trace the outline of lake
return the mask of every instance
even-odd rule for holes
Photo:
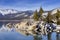
[[[49,33],[46,35],[34,35],[36,36],[30,35],[25,35],[24,33],[24,35],[21,33],[14,31],[15,32],[11,31],[7,31],[3,32],[1,30],[0,35],[0,40],[60,40],[60,34],[55,32]],[[8,23],[4,23],[0,22],[0,28],[4,25]]]

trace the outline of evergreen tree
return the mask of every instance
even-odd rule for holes
[[[60,11],[58,9],[56,15],[57,21],[60,17]]]
[[[39,11],[39,16],[41,17],[43,12],[44,12],[42,8],[42,6]]]
[[[57,25],[60,25],[60,20],[57,20]]]
[[[39,19],[38,13],[37,10],[34,12],[34,17],[33,15],[34,20],[38,21]]]
[[[46,18],[46,20],[49,24],[50,22],[51,24],[52,18],[51,12],[48,12],[48,14]]]
[[[60,16],[60,11],[58,10],[57,9],[56,17],[57,21],[57,25],[60,25],[60,18],[59,20]]]

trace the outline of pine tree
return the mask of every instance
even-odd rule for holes
[[[60,11],[58,9],[56,15],[57,21],[60,17]]]
[[[33,15],[34,20],[38,21],[39,19],[38,13],[37,10],[34,12],[34,17]]]
[[[43,12],[44,12],[42,8],[42,6],[39,11],[39,14],[41,18]]]
[[[60,20],[57,20],[57,25],[60,25]]]
[[[59,20],[60,16],[60,11],[58,10],[57,9],[56,17],[57,21],[57,25],[60,25],[60,18]]]
[[[46,18],[46,20],[49,24],[50,22],[51,24],[52,18],[51,12],[48,12],[48,14]]]

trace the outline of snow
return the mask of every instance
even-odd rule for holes
[[[18,11],[17,10],[9,9],[0,9],[0,13],[4,14],[2,15],[12,13],[17,13]]]
[[[56,11],[59,10],[60,12],[60,8],[57,8],[52,11],[52,15],[58,12]]]
[[[57,24],[53,23],[52,22],[53,26],[57,26]]]
[[[57,9],[56,9],[52,11],[52,15],[56,13],[57,13]]]
[[[14,17],[18,17],[24,15],[25,15],[25,13],[21,13],[23,14],[18,14]]]
[[[60,25],[56,25],[58,26],[55,28],[60,29]]]
[[[31,15],[30,18],[33,18],[33,15]]]
[[[29,15],[24,15],[24,17],[27,17]]]
[[[48,14],[48,12],[46,12],[41,15],[45,18],[46,18]]]
[[[48,15],[48,12],[44,12],[46,13],[43,13],[43,15]]]

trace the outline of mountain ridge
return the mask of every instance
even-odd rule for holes
[[[12,20],[10,19],[15,20],[17,20],[29,18],[32,16],[33,18],[33,15],[34,11],[30,10],[24,11],[20,11],[12,9],[5,9],[7,10],[3,9],[1,10],[0,8],[0,20],[6,20],[4,19],[8,20]],[[52,15],[56,13],[58,9],[60,12],[60,8],[58,8],[54,9],[50,10],[50,11]],[[46,17],[49,11],[44,11],[43,16],[44,14],[44,18],[46,14]],[[6,11],[6,12],[5,13],[5,11]]]

